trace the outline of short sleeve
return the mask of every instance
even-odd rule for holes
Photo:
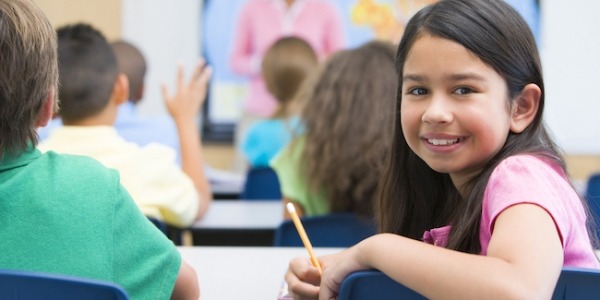
[[[343,48],[345,41],[344,37],[344,33],[342,29],[342,21],[335,7],[327,5],[322,9],[328,12],[329,18],[327,18],[327,23],[324,30],[326,31],[326,37],[324,41],[324,51],[327,56]]]
[[[117,283],[130,287],[127,291],[131,299],[169,299],[171,295],[181,264],[181,258],[174,244],[161,232],[142,214],[122,185],[118,190],[113,221],[112,219],[114,254],[114,277]]]
[[[287,198],[292,199],[300,204],[305,205],[304,201],[303,201],[306,182],[299,174],[299,164],[304,146],[304,140],[302,137],[301,139],[291,143],[275,156],[270,163],[271,166],[277,174],[281,187],[282,195]]]
[[[250,128],[249,128],[243,141],[241,147],[242,152],[248,161],[251,166],[259,167],[268,165],[269,162],[267,158],[266,152],[263,148],[261,144],[261,138],[265,138],[265,136],[261,135],[262,122],[260,120],[259,122],[252,124]]]
[[[250,75],[255,74],[260,71],[260,66],[257,67],[256,59],[254,58],[252,41],[253,15],[255,5],[251,2],[248,2],[242,7],[235,26],[235,36],[234,43],[230,57],[230,66],[233,71],[241,75]]]
[[[563,242],[563,246],[569,242],[572,232],[576,231],[576,224],[585,223],[585,212],[578,196],[566,178],[563,172],[555,163],[530,155],[520,155],[507,158],[498,165],[491,175],[486,188],[483,203],[481,230],[481,241],[483,254],[487,253],[487,248],[492,233],[495,220],[504,210],[511,206],[524,203],[535,204],[546,210],[553,218]]]
[[[320,193],[311,192],[308,186],[307,178],[301,175],[300,168],[302,168],[302,154],[305,143],[304,137],[301,137],[296,140],[289,143],[271,162],[271,166],[277,174],[280,183],[282,194],[285,197],[296,202],[302,206],[306,215],[319,215],[329,213],[329,205],[326,198]]]
[[[146,215],[153,216],[175,226],[186,227],[194,222],[198,211],[199,201],[206,201],[200,198],[193,182],[174,161],[174,156],[171,149],[159,144],[150,144],[142,148],[130,162],[120,167],[122,182],[136,202]]]

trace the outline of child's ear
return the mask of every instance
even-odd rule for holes
[[[531,83],[526,85],[521,93],[513,101],[511,112],[511,123],[510,130],[514,133],[520,133],[525,130],[534,119],[538,111],[541,97],[541,90],[538,85]]]
[[[128,79],[126,75],[120,72],[115,82],[113,89],[113,94],[112,96],[115,102],[115,104],[119,105],[127,101],[129,96],[129,84]]]
[[[39,112],[35,123],[35,127],[37,128],[46,126],[52,117],[55,112],[55,89],[51,88],[48,93],[44,102],[41,107]]]

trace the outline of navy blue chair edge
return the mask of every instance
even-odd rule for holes
[[[300,218],[313,247],[349,247],[372,235],[376,234],[376,229],[374,221],[364,220],[358,216],[351,213],[330,213],[330,214]],[[302,247],[303,245],[296,228],[291,220],[285,220],[275,229],[273,245],[277,247]]]
[[[583,196],[587,203],[591,216],[592,220],[594,220],[594,230],[595,228],[597,238],[600,240],[600,173],[594,173],[589,176],[586,183]]]
[[[343,281],[339,291],[338,300],[378,299],[379,300],[393,300],[397,299],[410,300],[422,300],[426,298],[416,292],[393,280],[382,272],[375,270],[369,270],[367,271],[360,271],[349,274]]]
[[[370,270],[354,272],[348,275],[341,284],[338,299],[343,300],[375,299],[384,300],[400,299],[421,300],[426,298],[416,292],[393,280],[383,273],[377,270]],[[552,300],[572,300],[595,299],[600,295],[600,270],[592,269],[568,267],[564,267],[561,272],[557,284],[553,293]]]
[[[17,270],[12,270],[0,269],[0,299],[13,299],[17,296],[21,299],[83,299],[128,300],[129,297],[126,291],[120,286],[114,283],[105,281],[51,273]]]
[[[568,300],[591,299],[595,299],[599,297],[600,293],[600,270],[592,269],[569,267],[564,267],[562,270],[551,300]]]
[[[168,233],[167,224],[160,220],[154,217],[148,216],[147,215],[147,219],[163,233],[166,235],[168,235]]]
[[[251,167],[247,172],[243,189],[240,195],[240,199],[245,200],[271,200],[276,201],[282,199],[280,184],[276,173],[271,167]]]

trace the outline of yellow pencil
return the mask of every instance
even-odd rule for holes
[[[322,269],[318,260],[313,250],[312,245],[299,218],[294,206],[292,203],[287,203],[286,207],[298,232],[303,243],[309,254],[312,264],[318,269],[319,273],[322,273]]]

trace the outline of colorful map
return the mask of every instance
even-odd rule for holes
[[[374,38],[378,39],[389,40],[397,43],[400,39],[404,31],[404,28],[409,19],[419,10],[424,7],[438,0],[355,0],[355,3],[351,6],[350,23],[355,26],[368,26],[373,32]]]

